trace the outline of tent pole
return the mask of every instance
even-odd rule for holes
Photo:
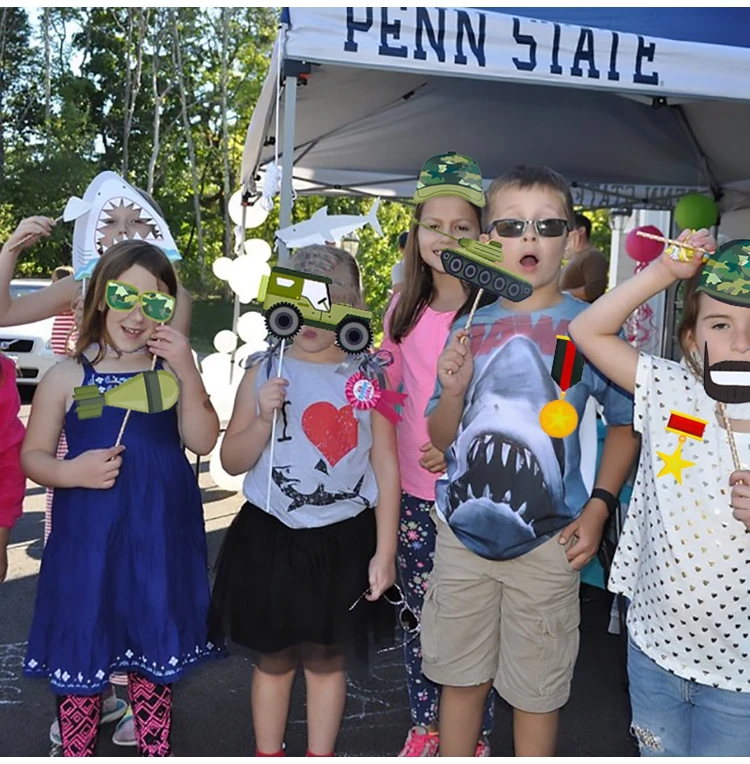
[[[285,77],[285,91],[281,185],[280,214],[280,229],[292,224],[294,148],[295,136],[296,101],[298,77],[290,74]],[[284,265],[288,263],[289,257],[288,249],[283,242],[279,242],[279,264]]]

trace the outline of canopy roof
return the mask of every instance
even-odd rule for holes
[[[707,190],[720,198],[723,210],[750,205],[750,9],[554,9],[365,8],[289,8],[274,56],[274,61],[250,126],[243,159],[243,183],[252,189],[257,168],[282,153],[282,146],[263,145],[276,133],[275,108],[280,104],[279,124],[283,124],[283,106],[277,96],[278,59],[292,76],[294,61],[311,65],[297,92],[294,126],[294,186],[298,192],[370,194],[411,197],[421,165],[431,155],[453,150],[476,158],[487,182],[518,162],[546,164],[561,172],[576,187],[577,201],[589,207],[621,205],[667,207],[689,190]]]

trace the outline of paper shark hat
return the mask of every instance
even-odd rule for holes
[[[704,265],[697,292],[703,292],[715,299],[733,305],[745,307],[750,307],[750,240],[734,240],[721,245]]]
[[[142,223],[146,234],[136,233],[134,239],[148,241],[162,249],[172,263],[182,259],[165,221],[141,193],[115,173],[108,171],[97,175],[85,191],[84,201],[91,205],[90,211],[76,220],[74,228],[72,256],[75,280],[90,278],[98,259],[114,242],[125,240],[124,236],[106,244],[103,243],[107,222],[118,208],[128,209],[138,216],[138,222]]]
[[[434,156],[426,161],[420,174],[413,200],[418,203],[424,202],[434,197],[449,195],[457,196],[480,208],[485,206],[485,201],[481,172],[476,162],[469,157],[452,152]]]

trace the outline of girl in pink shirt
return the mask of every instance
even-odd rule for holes
[[[455,248],[456,243],[439,232],[444,232],[458,238],[478,239],[481,232],[481,209],[466,199],[465,187],[454,185],[449,175],[430,199],[417,205],[415,219],[433,231],[412,223],[404,253],[401,289],[393,298],[385,317],[385,336],[381,348],[393,354],[394,362],[387,369],[391,389],[402,387],[407,396],[398,429],[398,446],[402,491],[397,563],[401,586],[408,609],[419,620],[435,550],[436,529],[430,515],[435,498],[435,481],[445,469],[443,454],[430,443],[424,413],[435,386],[438,357],[443,350],[457,311],[468,312],[475,296],[461,280],[446,274],[441,259],[441,251]],[[400,756],[437,756],[440,747],[437,723],[440,688],[423,676],[421,643],[418,630],[406,635],[404,650],[411,713],[413,724]],[[490,693],[485,714],[482,739],[478,743],[476,756],[490,756],[486,736],[492,729],[494,696]]]

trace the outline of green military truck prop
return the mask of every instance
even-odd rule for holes
[[[337,344],[347,353],[356,354],[364,352],[370,347],[372,340],[370,324],[372,316],[371,312],[336,303],[331,303],[329,286],[333,281],[327,277],[303,273],[281,267],[274,267],[269,275],[262,278],[257,304],[254,309],[263,311],[268,331],[279,339],[290,339],[298,333],[302,325],[335,331]]]

